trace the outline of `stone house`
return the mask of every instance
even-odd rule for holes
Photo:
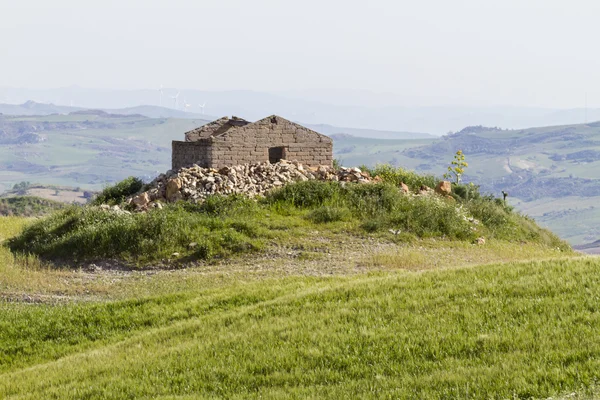
[[[333,144],[332,139],[281,117],[273,115],[253,123],[237,117],[224,117],[193,130],[185,133],[185,141],[172,141],[172,169],[176,170],[196,164],[205,168],[220,168],[227,166],[268,161],[274,163],[283,159],[291,161],[297,161],[307,166],[332,165],[333,159],[332,150]]]

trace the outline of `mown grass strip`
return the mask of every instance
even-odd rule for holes
[[[142,330],[121,343],[21,371],[17,370],[0,375],[0,395],[5,397],[34,398],[41,396],[60,398],[134,398],[170,396],[245,398],[297,398],[316,397],[339,398],[543,398],[593,386],[600,374],[600,260],[585,259],[519,263],[454,270],[413,273],[382,273],[368,276],[322,279],[292,278],[280,280],[280,290],[273,291],[274,282],[261,282],[223,290],[222,299],[229,307]],[[160,306],[166,317],[186,309],[207,309],[216,299],[191,296],[174,309]]]

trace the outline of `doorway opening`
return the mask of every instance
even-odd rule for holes
[[[276,163],[282,160],[282,159],[286,159],[286,148],[284,147],[271,147],[273,148],[269,148],[269,162],[272,164]]]

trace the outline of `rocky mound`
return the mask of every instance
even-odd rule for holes
[[[135,204],[139,210],[154,206],[160,207],[160,202],[171,202],[182,200],[197,202],[202,202],[208,196],[215,194],[242,194],[252,197],[263,195],[271,190],[292,182],[314,180],[368,183],[379,180],[373,179],[366,173],[357,168],[341,168],[337,171],[330,167],[322,166],[315,168],[308,168],[297,162],[288,162],[284,160],[274,164],[266,163],[249,164],[222,168],[218,170],[196,166],[168,172],[160,175],[150,183],[147,191],[129,199],[128,202]]]

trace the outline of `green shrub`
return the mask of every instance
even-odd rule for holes
[[[107,204],[112,205],[121,204],[129,196],[133,195],[142,190],[144,185],[141,179],[134,177],[128,177],[126,179],[111,186],[108,186],[101,192],[97,196],[92,202],[93,205]]]
[[[456,204],[436,196],[419,196],[417,197],[405,197],[396,210],[388,216],[388,225],[393,228],[412,233],[420,237],[445,237],[450,239],[467,240],[471,240],[476,237],[476,233],[471,229],[472,225],[456,207]]]
[[[340,170],[343,165],[343,161],[341,159],[337,159],[337,158],[333,160],[332,165],[333,169],[336,171]]]
[[[25,228],[22,234],[8,241],[8,245],[12,251],[23,253],[33,253],[52,260],[71,260],[76,261],[106,258],[118,258],[133,262],[145,262],[169,258],[175,252],[204,259],[217,256],[225,256],[233,253],[257,250],[262,247],[261,240],[247,230],[235,229],[222,217],[188,212],[179,206],[168,206],[161,210],[146,213],[128,214],[119,214],[93,207],[73,207],[56,213]],[[190,243],[196,243],[196,246],[190,247]]]
[[[322,206],[310,212],[306,217],[313,222],[318,223],[327,223],[341,221],[348,219],[350,217],[350,213],[348,209],[344,208],[328,206]]]
[[[339,196],[340,186],[338,182],[325,182],[312,180],[308,181],[289,184],[281,188],[268,193],[266,197],[266,201],[271,204],[278,202],[283,202],[297,207],[308,208],[323,206],[326,202],[332,202]]]
[[[421,237],[443,236],[451,239],[470,240],[475,239],[475,232],[471,229],[472,225],[456,207],[455,203],[447,201],[436,196],[422,196],[413,197],[402,194],[398,188],[388,183],[383,183],[363,185],[351,184],[332,186],[332,182],[322,182],[313,181],[287,185],[284,189],[278,191],[275,196],[280,203],[313,209],[306,217],[313,222],[320,223],[339,221],[352,216],[360,221],[361,228],[368,232],[385,231],[389,229],[397,229]]]
[[[429,187],[434,188],[437,184],[438,179],[432,175],[422,175],[412,171],[406,170],[400,167],[396,168],[388,164],[378,165],[374,168],[367,171],[374,177],[379,175],[384,181],[398,187],[402,183],[406,184],[411,191],[418,191],[421,186],[425,185]]]
[[[226,195],[216,194],[207,197],[203,203],[193,203],[181,201],[177,205],[189,212],[196,212],[214,216],[224,216],[244,214],[250,214],[258,210],[257,202],[241,194]]]
[[[481,198],[480,189],[479,185],[475,185],[471,183],[467,184],[452,184],[452,193],[454,198],[458,200],[465,201],[476,200]]]
[[[344,198],[349,207],[354,210],[359,217],[372,217],[382,213],[391,212],[399,201],[404,197],[397,188],[392,185],[385,183],[377,183],[379,184],[359,185],[345,185],[343,192]]]
[[[367,232],[372,233],[383,230],[386,226],[386,224],[382,221],[378,219],[368,219],[362,223],[360,227]]]

